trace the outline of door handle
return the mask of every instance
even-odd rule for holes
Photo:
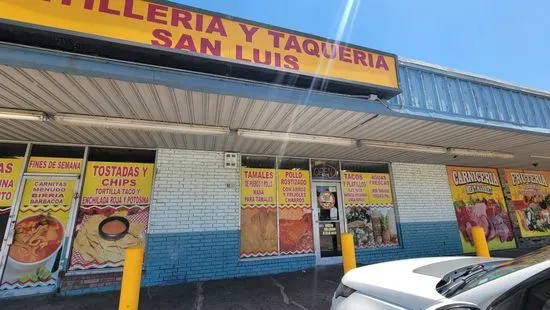
[[[15,231],[15,227],[12,228],[14,229],[11,229],[8,227],[9,230],[6,242],[8,246],[12,244],[13,242]]]

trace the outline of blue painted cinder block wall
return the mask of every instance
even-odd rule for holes
[[[307,255],[282,257],[260,258],[240,260],[240,233],[237,229],[233,231],[219,231],[164,234],[149,234],[145,267],[145,274],[143,280],[143,285],[165,285],[189,282],[270,274],[294,271],[312,267],[316,261],[313,255]]]
[[[254,276],[295,271],[314,267],[316,258],[312,255],[249,259],[239,260],[239,230],[235,231],[219,231],[167,234],[149,234],[145,266],[145,272],[143,280],[143,285],[149,286],[174,284],[228,278]],[[391,260],[425,256],[455,255],[462,252],[460,241],[457,232],[456,222],[400,223],[401,245],[396,248],[379,248],[358,250],[356,254],[358,263],[369,264]]]
[[[370,264],[387,261],[410,258],[432,256],[458,255],[462,253],[462,246],[457,231],[457,224],[452,220],[447,222],[412,222],[399,224],[399,228],[401,233],[400,242],[400,246],[395,248],[381,248],[361,249],[356,251],[356,258],[358,263],[365,264]]]

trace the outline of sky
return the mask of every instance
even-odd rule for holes
[[[456,1],[434,0],[171,0],[184,4],[233,16],[325,37],[396,54],[405,57],[494,78],[522,86],[550,92],[550,13],[550,0],[464,0]]]

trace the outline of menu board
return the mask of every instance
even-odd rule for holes
[[[0,285],[0,289],[9,289],[51,285],[55,285],[59,270],[59,264],[64,238],[68,229],[67,225],[69,219],[75,184],[74,178],[69,180],[45,178],[27,179],[24,186],[19,209],[16,220],[14,240],[9,249],[7,263]]]
[[[509,187],[512,201],[522,237],[529,237],[550,236],[550,189],[548,185],[548,180],[550,180],[550,171],[512,170],[506,168],[505,173],[506,181]]]
[[[81,205],[86,206],[99,205],[103,206],[110,205],[149,205],[152,188],[153,175],[154,171],[154,164],[134,163],[124,163],[96,162],[92,161],[87,164],[84,187],[82,193]]]
[[[147,230],[150,201],[154,171],[154,164],[144,163],[108,162],[91,161],[87,163],[84,183],[71,256],[70,270],[78,270],[100,268],[119,267],[123,265],[125,250],[129,246],[144,245]]]
[[[386,247],[397,246],[398,242],[396,219],[394,209],[390,175],[386,173],[372,173],[354,172],[344,171],[342,175],[343,198],[346,209],[346,216],[348,231],[354,235],[354,242],[357,248],[380,247]]]
[[[241,257],[253,257],[275,255],[278,253],[277,227],[276,180],[276,174],[275,169],[245,168],[241,168]]]
[[[513,234],[512,225],[505,202],[497,170],[490,168],[479,168],[448,166],[447,169],[449,182],[463,250],[466,253],[475,251],[471,232],[471,228],[478,225],[484,229],[486,237],[490,250],[515,248],[516,244]]]
[[[288,170],[280,169],[278,172],[278,204],[281,206],[300,206],[311,207],[311,188],[309,171],[301,170]]]
[[[342,183],[344,194],[344,204],[347,206],[357,205],[384,206],[393,206],[393,199],[391,187],[390,175],[385,173],[371,173],[349,172],[342,172]]]
[[[309,171],[305,170],[290,170],[281,169],[277,171],[278,185],[277,183],[279,216],[279,238],[280,254],[300,254],[313,252],[312,214],[311,207],[311,188]]]

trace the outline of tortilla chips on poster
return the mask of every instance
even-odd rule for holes
[[[23,160],[22,158],[0,158],[0,249],[10,213],[11,208],[19,181]]]
[[[276,255],[278,251],[277,228],[276,188],[275,169],[245,168],[241,168],[241,223],[240,250],[242,258]]]
[[[342,182],[344,203],[346,210],[346,216],[348,231],[354,235],[354,243],[357,248],[380,247],[389,247],[398,245],[398,240],[395,213],[391,186],[390,175],[386,173],[372,173],[350,172],[347,171],[342,173]]]
[[[513,233],[512,223],[509,217],[497,170],[490,168],[480,168],[449,166],[447,168],[449,185],[451,190],[454,208],[457,220],[462,246],[465,253],[475,252],[471,230],[472,226],[479,226],[484,229],[486,237],[490,250],[505,249],[515,248],[516,245]]]
[[[294,254],[313,253],[312,215],[311,204],[311,188],[309,171],[299,170],[289,170],[279,169],[277,173],[278,186],[277,187],[278,194],[279,220],[279,241],[280,253],[284,255]]]
[[[150,201],[154,170],[154,164],[141,163],[102,162],[91,161],[87,163],[84,183],[77,221],[76,231],[71,255],[70,270],[79,270],[99,268],[119,267],[123,265],[125,249],[131,246],[144,245],[147,231]],[[106,236],[101,224],[116,220],[124,224],[126,229],[117,236]]]
[[[550,189],[548,185],[548,180],[550,180],[550,171],[541,171],[519,170],[505,169],[505,178],[510,190],[511,198],[514,206],[516,217],[518,221],[522,237],[529,237],[550,236]]]
[[[24,186],[20,205],[16,220],[14,241],[9,249],[7,263],[1,282],[0,289],[9,289],[42,286],[55,284],[58,276],[63,243],[70,214],[75,184],[75,180],[37,179],[28,179]]]

